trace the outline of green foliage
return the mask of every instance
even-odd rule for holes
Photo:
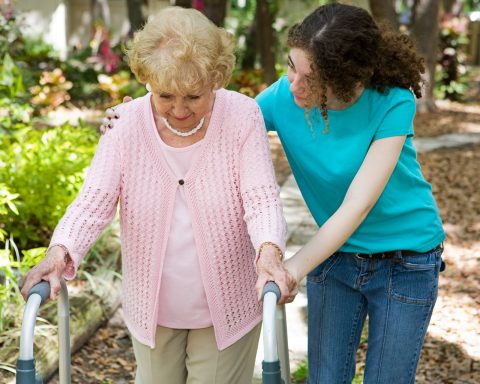
[[[88,61],[92,54],[92,49],[90,47],[74,52],[66,61],[62,63],[61,67],[66,78],[72,83],[72,87],[69,91],[73,103],[78,106],[94,107],[105,102],[105,100],[108,95],[98,87],[97,78],[99,74],[97,70]]]
[[[17,130],[23,128],[30,123],[33,112],[33,108],[27,103],[20,100],[13,100],[8,97],[3,97],[0,93],[0,135],[9,133],[14,130]]]
[[[2,57],[8,52],[16,52],[22,49],[23,43],[21,28],[20,24],[17,22],[17,18],[15,13],[13,7],[5,6],[0,3],[0,56]]]
[[[98,131],[80,122],[78,127],[67,124],[55,127],[40,126],[38,117],[68,101],[71,95],[79,96],[74,102],[82,106],[82,100],[90,100],[93,106],[102,108],[102,104],[110,104],[112,95],[118,97],[129,94],[134,96],[145,93],[144,87],[133,81],[129,73],[115,77],[118,71],[125,70],[125,63],[116,61],[114,50],[118,53],[121,47],[111,47],[102,41],[95,53],[90,46],[85,53],[79,52],[69,61],[61,62],[52,47],[40,40],[26,38],[22,33],[22,24],[13,8],[0,6],[0,149],[0,243],[0,349],[7,334],[17,327],[23,303],[19,288],[19,277],[42,259],[53,230],[66,208],[79,192],[98,140]],[[118,242],[108,233],[88,255],[89,262],[97,267],[118,270]],[[110,89],[101,90],[98,77],[108,68],[112,80]],[[104,249],[117,257],[108,262],[109,258],[102,257]],[[82,270],[79,275],[88,275],[88,271]]]
[[[305,361],[300,362],[297,368],[291,375],[292,379],[292,383],[296,384],[305,383],[306,383],[308,375],[308,364],[307,360],[303,360]]]
[[[465,17],[449,17],[441,22],[440,29],[440,55],[437,66],[435,77],[436,82],[435,95],[437,98],[453,100],[460,100],[467,90],[467,85],[468,79],[466,75],[466,69],[465,65],[466,57],[464,50],[468,42],[467,31],[468,19]]]
[[[19,310],[22,306],[23,299],[20,294],[19,283],[19,275],[18,268],[21,264],[20,258],[17,249],[13,240],[9,239],[6,243],[5,248],[0,250],[0,333],[11,327],[19,314]]]
[[[24,27],[20,14],[11,7],[0,6],[0,58],[5,58],[0,69],[0,96],[11,97],[15,93],[17,109],[19,104],[32,102],[33,108],[22,107],[23,111],[37,115],[48,111],[67,101],[79,107],[104,108],[121,102],[124,95],[141,96],[146,93],[144,86],[138,83],[130,72],[124,55],[125,41],[112,46],[108,30],[100,24],[96,24],[93,37],[88,47],[73,52],[66,61],[61,61],[57,52],[40,38],[33,39],[25,36],[22,31]],[[13,127],[19,120],[14,118],[4,124],[0,120],[0,126],[6,125]],[[0,102],[0,119],[11,115],[9,111],[3,114],[4,105]],[[25,117],[25,112],[19,114]]]
[[[5,223],[5,230],[13,235],[19,242],[22,248],[33,247],[44,245],[50,236],[54,227],[63,214],[68,205],[78,193],[84,178],[84,172],[92,157],[98,137],[97,132],[90,127],[81,125],[77,127],[66,124],[55,129],[37,130],[30,128],[26,128],[11,135],[0,135],[0,147],[6,149],[0,153],[0,183],[6,184],[11,192],[18,195],[16,202],[19,214],[14,216],[9,216]]]
[[[19,293],[18,284],[12,282],[8,278],[8,283],[4,284],[0,282],[0,334],[14,325],[15,320],[18,316],[19,309],[22,301],[21,296]],[[0,265],[2,264],[6,254],[5,250],[0,250]],[[0,274],[5,273],[5,271],[9,271],[8,267],[4,267],[0,266]]]
[[[42,72],[46,70],[52,70],[58,66],[60,62],[57,52],[48,44],[40,38],[33,38],[26,37],[23,33],[25,26],[20,14],[10,5],[0,5],[0,57],[4,58],[7,53],[14,60],[15,64],[22,76],[26,90],[32,86],[36,85]]]
[[[18,211],[13,201],[18,197],[18,194],[14,194],[10,192],[6,185],[0,182],[0,242],[4,242],[6,237],[7,233],[4,229],[4,223],[7,216],[11,213],[18,215]]]
[[[30,123],[31,117],[33,113],[32,107],[28,104],[23,83],[23,77],[21,72],[16,64],[12,59],[8,53],[5,53],[0,68],[0,135],[8,133],[13,130],[19,129]]]
[[[21,95],[24,91],[22,76],[19,69],[14,62],[7,52],[3,57],[2,64],[0,68],[0,92],[5,93],[10,97],[15,97]]]

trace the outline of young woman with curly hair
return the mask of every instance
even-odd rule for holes
[[[308,346],[309,384],[350,383],[355,373],[355,357],[365,320],[368,314],[368,349],[363,383],[413,383],[420,352],[437,295],[444,232],[430,185],[423,178],[412,141],[416,98],[421,97],[421,75],[424,61],[416,55],[414,45],[408,37],[377,25],[367,11],[360,8],[336,3],[319,7],[299,24],[294,25],[289,32],[288,75],[281,78],[257,97],[268,129],[277,131],[302,194],[319,227],[318,233],[296,254],[285,262],[286,269],[299,281],[307,276],[308,312]],[[262,271],[257,284],[258,289],[276,272],[274,267]]]

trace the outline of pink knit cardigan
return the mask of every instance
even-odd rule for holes
[[[68,208],[55,230],[51,244],[63,244],[68,250],[73,262],[66,266],[65,278],[72,279],[82,259],[103,230],[112,220],[119,204],[122,243],[123,307],[126,324],[136,339],[153,348],[157,323],[158,296],[163,263],[177,188],[184,188],[187,202],[192,214],[192,223],[202,276],[219,350],[228,347],[247,333],[261,320],[261,307],[256,298],[255,289],[256,275],[254,260],[261,242],[272,241],[285,250],[286,226],[273,169],[264,122],[259,108],[254,100],[238,93],[222,89],[217,91],[215,103],[206,135],[191,168],[183,181],[177,180],[170,170],[160,150],[150,102],[150,94],[117,107],[121,117],[101,139],[80,194]]]

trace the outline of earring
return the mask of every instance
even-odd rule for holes
[[[146,89],[148,92],[152,92],[151,86],[148,82],[146,85]]]

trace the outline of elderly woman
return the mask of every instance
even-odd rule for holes
[[[127,53],[132,71],[151,90],[146,96],[117,107],[123,118],[102,136],[81,193],[70,206],[55,231],[45,258],[26,275],[23,294],[42,279],[51,282],[53,297],[58,293],[60,277],[73,278],[82,259],[102,231],[114,217],[119,201],[123,265],[123,309],[126,323],[132,335],[137,365],[136,383],[251,383],[260,329],[261,309],[255,291],[256,269],[281,264],[286,228],[271,160],[263,118],[255,101],[238,93],[223,89],[230,77],[234,63],[232,39],[226,31],[217,27],[198,11],[173,7],[162,10],[136,34],[131,48]],[[284,292],[292,291],[296,283],[284,270],[280,270],[279,282]]]

